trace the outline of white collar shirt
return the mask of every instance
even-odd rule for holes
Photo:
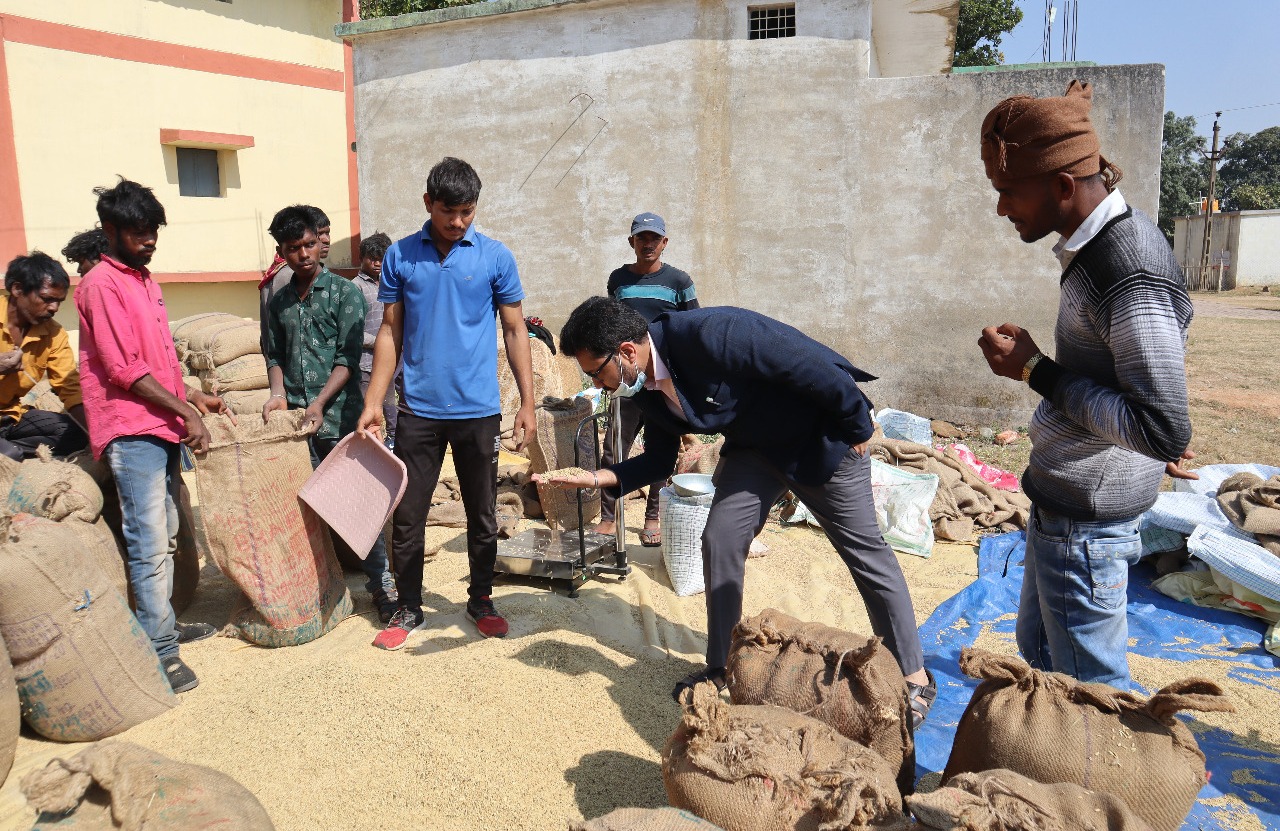
[[[1114,190],[1101,202],[1096,207],[1069,238],[1061,237],[1052,250],[1064,271],[1069,267],[1077,253],[1089,242],[1113,219],[1123,214],[1129,208],[1119,190]]]

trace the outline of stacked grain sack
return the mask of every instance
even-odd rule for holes
[[[845,737],[876,752],[895,773],[898,789],[905,795],[914,789],[915,757],[911,718],[906,682],[895,658],[877,637],[869,637],[820,624],[800,621],[771,608],[739,623],[734,629],[726,669],[726,682],[734,704],[778,706],[809,715],[832,727]]]
[[[1190,729],[1174,716],[1178,711],[1231,712],[1235,710],[1216,683],[1195,677],[1170,684],[1148,699],[1101,684],[1080,682],[1067,675],[1037,671],[1018,657],[965,648],[959,666],[968,675],[982,680],[957,726],[954,745],[943,776],[950,793],[942,804],[925,799],[916,810],[921,821],[971,802],[966,816],[991,816],[995,819],[965,826],[976,829],[999,828],[1017,806],[1003,805],[991,795],[997,788],[1024,804],[1038,806],[1042,826],[1116,831],[1149,827],[1154,831],[1178,831],[1208,778],[1203,755]],[[1092,825],[1081,820],[1083,804],[1091,804]]]
[[[876,753],[818,720],[779,706],[733,705],[722,700],[712,682],[698,684],[685,698],[683,720],[663,749],[662,770],[667,797],[673,807],[687,811],[727,831],[795,831],[813,829],[903,829],[907,825],[893,768]]]
[[[532,364],[534,404],[541,403],[544,398],[575,394],[580,389],[562,390],[562,364],[543,341],[537,338],[529,337]],[[504,449],[515,453],[516,447],[512,433],[515,418],[521,402],[519,390],[509,364],[504,340],[500,326],[497,333],[498,343],[498,356],[497,367],[501,413],[501,428]]]
[[[81,554],[79,539],[66,521],[58,522],[24,513],[13,514],[0,511],[0,632],[11,661],[24,719],[38,734],[57,741],[92,741],[114,735],[164,712],[178,703],[149,639],[142,630],[117,585],[97,563]]]
[[[914,752],[906,684],[896,662],[877,638],[868,638],[817,624],[803,623],[771,609],[736,626],[725,676],[732,703],[723,702],[714,685],[705,682],[684,695],[685,716],[663,751],[663,774],[669,802],[729,831],[793,831],[800,828],[883,829],[906,827],[902,796],[913,788]]]
[[[260,413],[270,395],[265,358],[261,352],[261,331],[259,323],[224,313],[206,313],[181,319],[170,326],[179,360],[185,371],[191,373],[185,380],[186,386],[222,396],[231,410],[239,414]]]

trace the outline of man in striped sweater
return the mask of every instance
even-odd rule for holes
[[[1042,353],[1028,332],[1010,323],[984,329],[979,344],[994,374],[1025,382],[1043,398],[1031,421],[1032,454],[1023,485],[1033,501],[1016,635],[1020,652],[1035,667],[1128,689],[1126,594],[1129,566],[1140,558],[1139,516],[1154,503],[1164,472],[1195,478],[1177,466],[1191,438],[1184,359],[1185,338],[1193,313],[1178,263],[1165,239],[1148,217],[1128,206],[1115,186],[1122,173],[1104,158],[1089,118],[1091,87],[1074,80],[1062,98],[1011,97],[988,113],[982,128],[982,159],[998,198],[997,213],[1010,219],[1023,242],[1035,242],[1054,232],[1061,236],[1053,250],[1063,269],[1053,359]]]

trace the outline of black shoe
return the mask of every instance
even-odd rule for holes
[[[726,688],[725,669],[721,667],[714,668],[708,667],[687,676],[677,683],[671,693],[673,699],[678,703],[685,703],[683,699],[686,693],[698,684],[703,682],[710,681],[714,683],[718,692]]]
[[[385,626],[392,620],[398,609],[398,604],[396,600],[385,600],[376,604],[379,619],[381,624]]]
[[[378,589],[372,593],[372,603],[378,613],[380,623],[385,626],[389,623],[399,607],[398,592],[394,589],[390,590]]]
[[[175,627],[179,644],[185,644],[206,639],[212,637],[217,633],[217,629],[210,624],[201,622],[191,623],[176,622]]]
[[[162,665],[174,693],[184,693],[197,687],[199,683],[197,676],[191,668],[182,661],[180,657],[175,656],[164,660]]]

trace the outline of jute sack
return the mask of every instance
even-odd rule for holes
[[[54,459],[48,445],[41,445],[37,451],[37,458],[24,460],[8,492],[8,508],[11,513],[27,513],[57,521],[72,516],[88,522],[94,522],[101,513],[103,502],[102,492],[92,477],[78,465]]]
[[[966,647],[960,658],[960,668],[969,676],[982,679],[958,725],[954,745],[944,773],[944,780],[962,773],[1005,768],[1042,783],[1068,782],[1119,797],[1156,831],[1178,831],[1206,780],[1205,759],[1189,729],[1173,715],[1178,711],[1233,712],[1234,708],[1218,685],[1208,680],[1192,678],[1170,684],[1147,700],[1103,684],[1083,684],[1066,675],[1035,670],[1019,658]]]
[[[593,413],[590,400],[575,397],[566,399],[546,398],[536,409],[537,431],[529,445],[530,473],[540,473],[575,466],[574,450],[579,424]],[[573,530],[578,528],[577,500],[579,491],[553,487],[539,483],[537,487],[540,502],[548,527],[558,530]],[[596,438],[593,425],[584,428],[578,451],[580,467],[590,470],[594,468],[596,456],[591,447]],[[600,492],[595,489],[581,489],[583,521],[588,524],[600,515]]]
[[[729,831],[816,831],[830,829],[896,829],[905,827],[901,796],[894,782],[895,773],[879,755],[816,720],[781,707],[729,705],[720,698],[713,684],[703,683],[687,694],[682,722],[665,745],[662,756],[663,779],[669,802]]]
[[[740,622],[734,629],[726,669],[728,689],[734,704],[769,704],[788,708],[827,723],[841,734],[875,751],[899,774],[899,789],[908,794],[913,788],[915,768],[914,747],[906,684],[896,660],[878,638],[871,638],[819,624],[803,622],[770,608],[757,616]]]
[[[1043,784],[1007,770],[993,770],[980,773],[960,773],[939,789],[926,795],[909,796],[906,800],[911,812],[925,829],[977,831],[1145,831],[1152,831],[1147,823],[1137,817],[1120,798],[1107,794],[1096,793],[1071,783]]]
[[[0,638],[0,786],[4,783],[13,763],[21,725],[21,717],[20,704],[13,670],[5,643]]]
[[[688,812],[673,808],[666,807],[653,809],[633,808],[621,808],[595,819],[570,824],[570,831],[723,831],[710,823]]]
[[[222,397],[227,406],[235,415],[260,415],[271,394],[269,387],[264,389],[229,392],[223,393]]]
[[[211,369],[246,355],[261,353],[261,326],[256,322],[245,321],[237,318],[235,322],[224,325],[208,327],[193,334],[188,342],[186,363],[192,370]]]
[[[205,540],[214,562],[245,594],[248,602],[232,614],[231,626],[248,641],[270,647],[296,645],[317,639],[352,612],[352,604],[326,525],[298,499],[297,493],[312,473],[306,434],[300,430],[303,410],[273,412],[265,425],[260,418],[241,418],[235,426],[224,416],[207,416],[204,421],[211,435],[210,450],[204,457],[197,457],[195,475]]]
[[[12,459],[7,456],[0,454],[0,493],[6,494],[6,501],[14,480],[21,469],[21,462]]]
[[[41,813],[34,830],[53,828],[89,831],[185,831],[192,829],[224,828],[239,831],[271,831],[274,827],[267,813],[252,793],[226,774],[204,766],[178,762],[128,742],[105,742],[94,745],[68,759],[53,759],[44,768],[31,771],[20,782],[29,804]]]
[[[193,334],[211,326],[220,326],[232,321],[244,322],[239,318],[228,313],[214,312],[194,315],[170,323],[170,328],[179,362],[185,365],[186,361],[188,343]]]
[[[562,391],[559,369],[549,347],[538,338],[529,338],[532,363],[534,402],[540,402],[547,396],[559,398],[562,394],[575,394],[581,387]],[[501,431],[506,432],[512,428],[521,402],[519,391],[508,361],[504,339],[500,327],[497,333],[498,343],[498,354],[497,367],[501,414]]]
[[[122,596],[128,597],[131,592],[125,565],[125,553],[104,517],[100,517],[92,524],[73,517],[69,517],[60,523],[77,537],[82,551],[88,555],[88,559],[99,566]]]
[[[167,711],[178,703],[152,646],[124,599],[100,568],[80,555],[76,536],[66,525],[23,514],[14,517],[0,516],[0,633],[9,649],[25,721],[42,736],[59,741],[92,741],[116,734]]]
[[[204,392],[211,394],[220,394],[225,392],[264,389],[268,387],[266,359],[260,354],[248,354],[211,369],[198,371]]]

